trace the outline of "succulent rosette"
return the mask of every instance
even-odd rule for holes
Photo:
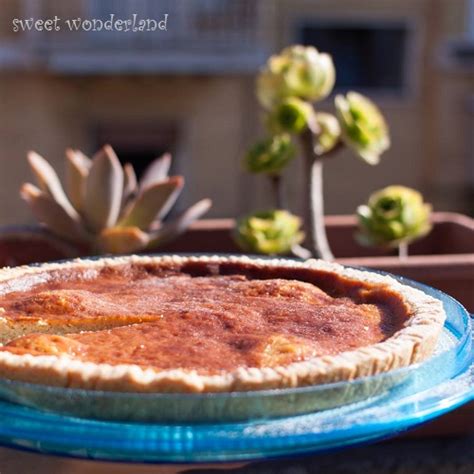
[[[323,112],[314,113],[314,118],[315,124],[318,130],[318,133],[315,138],[314,153],[319,156],[332,150],[339,141],[341,133],[341,127],[336,117],[331,114]]]
[[[335,81],[335,69],[331,56],[325,53],[320,53],[316,48],[297,45],[283,49],[279,55],[271,56],[257,78],[257,96],[262,106],[268,109],[272,108],[275,104],[288,97],[297,97],[304,100],[315,101],[323,99],[332,91]]]
[[[279,175],[283,169],[293,158],[296,152],[290,136],[287,134],[277,134],[255,144],[246,155],[244,161],[244,165],[249,172],[256,173],[266,173],[270,175]]]
[[[266,254],[270,255],[290,253],[292,247],[302,242],[304,235],[301,229],[301,219],[287,211],[283,210],[272,210],[268,211],[261,211],[242,218],[237,224],[235,234],[235,239],[239,246],[246,252]]]
[[[295,97],[290,97],[277,104],[270,113],[268,119],[268,128],[276,133],[288,132],[289,133],[298,134],[307,128],[312,120],[314,120],[314,111],[312,107],[309,103]]]
[[[94,253],[131,253],[165,244],[185,231],[192,222],[208,211],[212,203],[208,198],[199,201],[171,220],[165,219],[183,189],[185,179],[181,176],[168,176],[172,155],[166,154],[152,162],[138,181],[131,163],[122,166],[112,147],[106,145],[91,158],[76,150],[66,149],[66,184],[64,188],[56,172],[46,159],[34,152],[28,153],[28,161],[38,184],[25,183],[20,190],[20,195],[27,203],[36,219],[58,237],[85,248]]]
[[[404,186],[394,185],[377,191],[370,196],[367,204],[357,207],[357,213],[359,228],[358,239],[362,244],[395,247],[402,243],[409,243],[427,234],[431,229],[430,218],[431,206],[423,201],[423,197],[418,191]]]
[[[377,164],[380,159],[380,155],[390,147],[390,141],[387,125],[383,116],[377,106],[370,100],[366,97],[356,92],[350,92],[345,95],[337,95],[335,99],[336,112],[341,126],[343,140],[352,149],[366,162],[373,165]]]

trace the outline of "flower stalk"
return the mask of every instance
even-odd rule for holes
[[[406,242],[401,242],[398,246],[398,255],[400,260],[405,260],[407,257],[408,259],[408,243]]]
[[[269,178],[272,191],[273,201],[277,209],[284,209],[287,207],[285,201],[283,190],[282,179],[281,175],[270,175]]]
[[[314,257],[326,260],[333,260],[333,255],[331,251],[327,237],[324,221],[324,205],[323,182],[323,159],[315,154],[313,136],[312,131],[308,130],[300,136],[304,158],[305,189],[304,196],[304,220],[306,227],[306,232],[309,240],[310,252]]]

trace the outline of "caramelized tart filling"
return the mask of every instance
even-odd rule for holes
[[[190,369],[202,374],[213,374],[242,367],[276,367],[318,356],[334,354],[381,342],[401,328],[406,317],[402,302],[383,288],[354,287],[347,283],[347,296],[340,296],[341,283],[322,280],[324,291],[311,282],[285,277],[251,275],[243,271],[239,274],[209,274],[199,277],[200,272],[184,272],[180,270],[153,272],[129,269],[125,271],[100,271],[95,274],[51,276],[29,287],[0,293],[0,317],[18,324],[34,323],[26,335],[8,341],[0,350],[18,354],[49,355],[68,355],[83,361],[112,364],[135,364],[160,370],[173,369]],[[331,287],[335,288],[332,297],[327,290]]]

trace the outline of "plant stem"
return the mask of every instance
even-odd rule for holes
[[[277,209],[284,209],[286,208],[284,200],[282,182],[281,175],[269,175],[270,180],[272,189],[273,198],[275,205]]]
[[[298,258],[300,258],[304,260],[308,259],[312,257],[311,252],[307,249],[298,244],[293,246],[291,250],[291,254]]]
[[[326,260],[331,260],[334,258],[329,246],[324,223],[323,175],[323,162],[321,158],[315,155],[313,147],[313,138],[312,134],[309,130],[300,135],[304,157],[305,185],[304,218],[306,229],[310,239],[310,249],[314,256]]]
[[[408,246],[407,242],[401,242],[398,247],[398,251],[399,259],[402,260],[408,258]]]

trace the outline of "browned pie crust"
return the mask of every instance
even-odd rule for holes
[[[441,302],[389,277],[314,260],[301,263],[279,260],[256,260],[245,257],[131,257],[82,261],[0,270],[0,331],[4,345],[0,350],[0,376],[43,384],[121,391],[200,392],[230,391],[301,386],[349,379],[375,374],[421,361],[432,353],[445,318]]]

